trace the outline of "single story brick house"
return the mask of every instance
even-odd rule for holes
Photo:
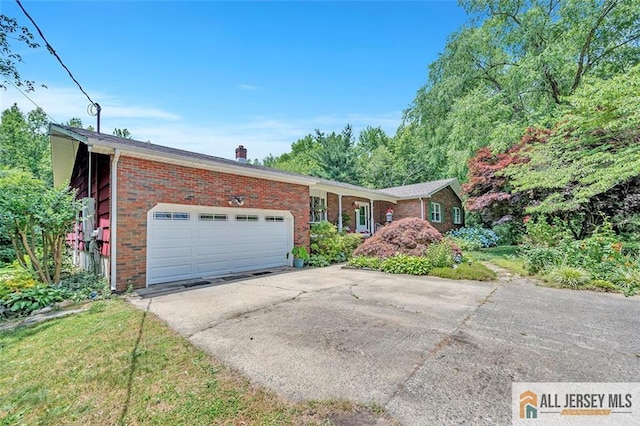
[[[387,222],[386,213],[390,208],[394,211],[393,220],[409,217],[418,217],[429,221],[442,232],[464,225],[460,183],[455,178],[378,190],[247,164],[245,147],[236,148],[236,161],[98,133],[51,123],[50,134],[55,186],[71,185],[86,202],[76,230],[70,237],[75,261],[87,268],[93,268],[109,278],[112,289],[119,291],[178,280],[215,276],[292,264],[290,252],[294,246],[310,246],[310,224],[327,220],[348,231],[371,235]]]

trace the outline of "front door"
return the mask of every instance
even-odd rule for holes
[[[363,205],[358,208],[356,223],[356,232],[361,233],[366,232],[366,233],[370,232],[370,205]]]

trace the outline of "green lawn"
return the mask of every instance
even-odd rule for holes
[[[474,251],[465,252],[465,255],[469,256],[476,260],[489,262],[494,264],[511,272],[524,276],[528,275],[522,259],[517,254],[518,246],[498,246]]]
[[[171,330],[153,315],[138,310],[121,300],[94,302],[88,312],[9,332],[0,332],[0,425],[19,424],[147,424],[167,425],[180,424],[198,425],[221,424],[328,424],[327,419],[345,416],[351,418],[359,413],[369,416],[377,407],[361,408],[346,402],[292,404],[261,388],[251,385],[247,380],[220,364]]]

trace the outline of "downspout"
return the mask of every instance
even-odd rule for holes
[[[91,199],[91,193],[92,181],[91,183],[92,177],[92,163],[91,159],[92,155],[92,145],[88,145],[87,150],[88,148],[88,184],[87,197]]]
[[[419,198],[421,205],[421,219],[424,220],[425,220],[424,209],[424,201],[420,196]]]
[[[110,261],[111,265],[110,280],[110,287],[112,291],[116,291],[116,282],[117,264],[116,260],[117,250],[117,167],[121,152],[119,150],[115,148],[115,153],[112,161],[111,172],[111,189],[110,200],[111,204],[110,221]]]
[[[338,231],[342,233],[343,227],[342,207],[342,196],[340,193],[338,196],[338,202],[339,200],[338,206],[339,210],[338,215]]]

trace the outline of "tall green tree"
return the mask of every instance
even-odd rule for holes
[[[263,166],[270,167],[306,175],[316,175],[319,167],[316,157],[320,147],[319,142],[310,134],[298,140],[291,145],[291,152],[283,154],[277,157],[271,155],[263,160]]]
[[[326,134],[317,129],[314,137],[319,146],[318,150],[314,156],[319,168],[316,175],[326,179],[355,184],[359,184],[359,178],[356,166],[356,157],[355,144],[351,125],[346,125],[340,134],[335,132]]]
[[[0,166],[28,171],[35,177],[49,184],[52,184],[52,176],[50,146],[48,136],[48,120],[45,112],[39,108],[31,111],[25,116],[15,103],[13,106],[3,112],[0,118]]]
[[[489,146],[493,149],[504,150],[518,142],[524,129],[531,125],[550,126],[564,101],[580,87],[585,77],[609,78],[628,69],[640,60],[640,0],[591,0],[587,1],[529,0],[462,0],[461,5],[472,18],[466,25],[451,36],[441,56],[431,65],[427,83],[419,90],[414,101],[405,112],[404,124],[399,131],[424,147],[424,177],[431,178],[454,176],[465,178],[466,162],[479,147]]]
[[[124,139],[133,139],[133,137],[128,129],[124,128],[122,129],[118,128],[114,128],[113,135]]]

